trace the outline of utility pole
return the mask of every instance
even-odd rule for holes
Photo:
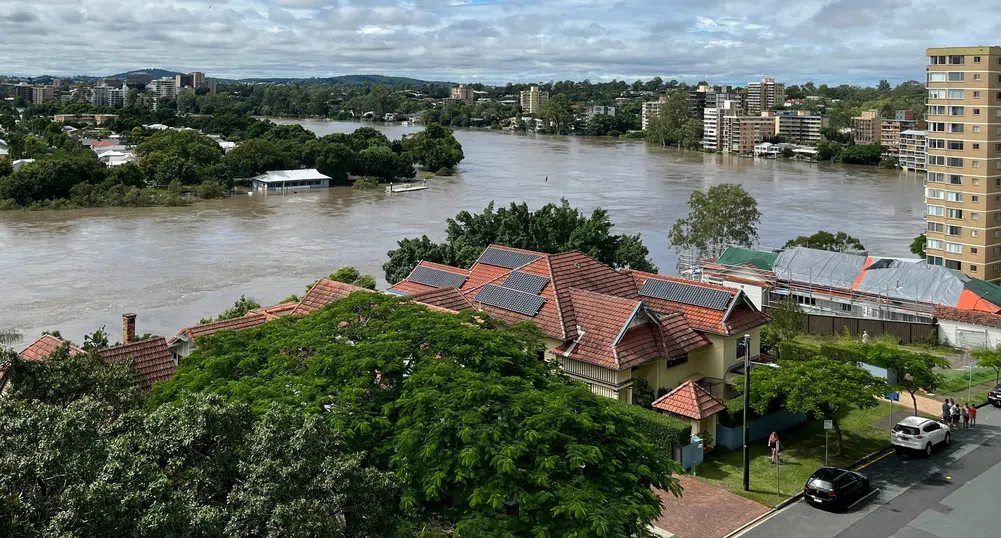
[[[743,410],[743,485],[744,491],[750,491],[749,484],[749,468],[750,460],[748,410],[750,403],[750,335],[745,334],[741,340],[744,348],[744,397],[743,401],[744,405]]]

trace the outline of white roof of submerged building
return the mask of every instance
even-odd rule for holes
[[[267,183],[296,181],[313,180],[328,180],[332,178],[319,172],[315,169],[301,169],[297,170],[291,170],[269,171],[251,179]]]

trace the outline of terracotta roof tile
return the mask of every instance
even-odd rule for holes
[[[138,376],[137,383],[141,390],[147,390],[156,382],[170,379],[175,374],[175,364],[165,339],[159,337],[103,349],[98,351],[106,363],[115,363],[130,357],[134,359]]]
[[[623,367],[615,347],[616,341],[626,328],[641,305],[639,301],[623,299],[577,289],[569,291],[567,297],[576,313],[576,318],[580,332],[574,343],[566,347],[563,353],[574,359],[616,370]],[[634,352],[626,360],[641,360],[648,347],[656,348],[657,344],[649,334],[644,335],[637,332],[631,338],[629,351]]]
[[[433,262],[421,260],[410,273],[407,278],[391,286],[388,290],[394,292],[405,295],[411,295],[437,289],[431,286],[410,281],[410,276],[417,267],[425,267],[431,269],[435,269],[451,273],[469,277],[470,271],[463,269]]]
[[[726,325],[729,335],[763,325],[769,322],[771,318],[766,314],[755,309],[747,305],[741,305],[734,308],[726,320]]]
[[[197,325],[183,329],[168,342],[172,345],[175,341],[184,337],[191,341],[203,336],[207,336],[223,330],[238,331],[258,326],[270,321],[268,315],[261,313],[249,313],[242,317],[205,324]]]
[[[415,294],[410,296],[414,301],[426,305],[435,307],[447,311],[456,312],[474,309],[474,307],[460,292],[456,287],[446,287]]]
[[[934,315],[936,318],[966,323],[996,328],[1001,328],[1001,315],[987,312],[966,310],[945,306],[939,305],[935,307]]]
[[[564,340],[576,337],[576,322],[573,309],[562,304],[568,302],[570,289],[579,289],[629,299],[638,299],[637,289],[629,276],[618,272],[613,269],[582,253],[575,251],[548,257],[553,283],[557,291],[556,298],[560,306],[562,321],[565,331]]]
[[[666,356],[670,358],[677,357],[703,347],[711,345],[711,342],[692,328],[684,314],[680,313],[662,315],[660,321],[664,338],[665,347],[667,351]]]
[[[726,409],[725,404],[713,396],[700,386],[691,381],[687,381],[651,404],[655,408],[692,419],[699,420],[716,414]]]
[[[411,295],[435,290],[436,288],[429,286],[406,280],[403,280],[387,289],[388,291],[404,295]]]
[[[247,312],[246,316],[251,316],[257,314],[263,314],[267,317],[269,321],[291,314],[299,304],[295,302],[290,302],[256,309]]]
[[[19,357],[24,360],[31,361],[39,361],[44,359],[53,353],[58,348],[67,342],[51,335],[44,335],[19,353]],[[74,355],[85,352],[75,345],[69,344],[69,354]]]
[[[294,316],[305,315],[324,307],[335,301],[342,299],[355,292],[364,292],[373,293],[375,291],[339,282],[324,278],[318,281],[307,293],[299,304],[290,314]]]

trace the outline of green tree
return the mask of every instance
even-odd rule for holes
[[[465,158],[460,144],[455,138],[452,130],[437,123],[428,123],[424,130],[409,137],[405,137],[402,141],[406,156],[410,161],[418,163],[426,169],[433,170],[438,170],[442,168],[453,168]]]
[[[758,236],[757,225],[760,221],[761,214],[758,210],[756,200],[745,191],[742,186],[735,184],[721,184],[709,188],[707,192],[697,191],[693,192],[688,203],[690,210],[688,216],[676,221],[669,235],[669,240],[679,253],[683,251],[694,251],[700,257],[718,258],[728,246],[751,247]]]
[[[982,368],[989,368],[995,371],[996,375],[996,383],[1001,383],[1001,348],[994,348],[992,349],[982,349],[974,351],[971,354],[976,361],[978,366]]]
[[[560,94],[551,96],[541,110],[539,114],[540,119],[544,120],[547,129],[556,134],[566,134],[571,127],[573,119],[572,103],[566,95]]]
[[[555,254],[576,249],[608,265],[652,272],[657,270],[649,259],[649,252],[638,235],[615,235],[611,233],[613,226],[606,211],[600,208],[595,209],[590,216],[573,207],[564,198],[559,205],[549,203],[533,213],[525,203],[495,210],[492,202],[482,213],[474,214],[464,211],[447,221],[447,241],[443,244],[433,243],[425,236],[420,239],[405,239],[398,242],[398,248],[388,252],[389,260],[383,266],[388,282],[395,283],[405,278],[421,259],[468,268],[491,243]]]
[[[200,320],[199,324],[206,324],[215,321],[221,321],[243,317],[252,310],[261,308],[261,306],[253,297],[249,298],[242,294],[239,299],[235,301],[233,306],[220,314],[213,320],[212,318],[204,318]]]
[[[660,144],[665,147],[672,144],[691,149],[699,147],[702,130],[701,118],[697,117],[691,107],[690,101],[686,93],[682,91],[677,91],[669,94],[666,103],[661,104],[659,114],[649,120],[647,139]]]
[[[924,258],[926,255],[925,249],[927,241],[926,235],[922,233],[915,238],[912,242],[909,248],[910,252]]]
[[[374,290],[376,286],[376,282],[373,276],[367,275],[362,275],[358,270],[351,266],[341,268],[329,276],[329,279],[335,281],[353,285],[364,288]]]
[[[838,252],[865,251],[865,248],[860,240],[840,231],[835,234],[821,230],[809,236],[798,236],[797,238],[787,241],[782,248],[787,249],[797,246],[801,246],[814,249]]]
[[[936,392],[944,380],[943,376],[935,371],[937,369],[950,368],[950,362],[946,359],[936,355],[908,351],[895,344],[884,342],[878,342],[865,347],[864,351],[869,363],[896,372],[897,377],[896,382],[890,388],[907,392],[911,395],[915,416],[918,412],[915,393],[921,389],[932,393]]]
[[[779,343],[794,340],[798,335],[803,334],[807,324],[808,316],[800,307],[792,297],[786,296],[779,300],[774,302],[769,305],[768,314],[773,318],[770,326],[775,332]]]
[[[886,151],[884,147],[878,144],[862,145],[856,144],[845,147],[840,154],[840,162],[847,164],[877,165],[881,161],[883,153]]]
[[[853,364],[826,359],[815,360],[784,362],[781,368],[760,368],[751,370],[751,405],[758,413],[765,413],[773,400],[782,400],[785,408],[793,412],[808,414],[817,419],[832,420],[836,439],[836,456],[843,452],[843,439],[839,419],[852,408],[866,409],[877,405],[876,397],[886,395],[886,385],[883,380],[875,377],[865,370]]]

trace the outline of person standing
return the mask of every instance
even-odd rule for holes
[[[953,399],[953,405],[951,411],[951,423],[954,427],[958,427],[960,415],[960,408],[957,402]]]
[[[942,405],[942,411],[943,423],[947,424],[951,423],[951,409],[952,405],[950,399],[947,397]]]
[[[976,421],[977,409],[975,406],[970,405],[969,408],[969,412],[971,427],[975,428]]]
[[[780,442],[778,437],[777,432],[773,431],[769,437],[768,442],[768,447],[771,452],[771,460],[772,464],[776,464],[778,461],[778,457]]]
[[[864,329],[862,336],[862,344],[866,345],[867,344],[869,343],[869,337],[868,333]]]
[[[964,429],[969,429],[969,423],[970,419],[969,412],[969,405],[967,404],[961,408],[961,413],[963,424]]]

